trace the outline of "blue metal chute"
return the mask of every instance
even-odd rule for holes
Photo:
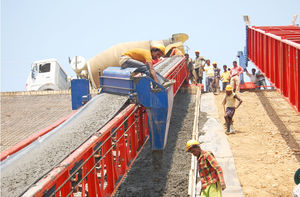
[[[173,102],[173,90],[172,86],[165,88],[159,84],[155,82],[152,78],[146,76],[132,77],[132,72],[134,72],[135,68],[130,68],[122,69],[118,67],[109,67],[103,71],[103,74],[100,78],[100,86],[103,92],[109,93],[120,94],[128,94],[130,99],[135,98],[136,99],[132,99],[137,103],[142,105],[146,108],[148,119],[149,131],[150,135],[150,139],[152,150],[163,150],[166,144],[167,140],[170,119],[172,110]],[[157,87],[156,90],[152,89],[153,85]]]
[[[101,76],[100,77],[100,88],[101,86],[103,92],[113,93],[122,94],[131,94],[135,91],[134,89],[134,85],[133,80],[131,77],[131,73],[135,71],[137,69],[135,68],[130,68],[122,69],[119,67],[109,67],[103,71],[103,75]]]
[[[137,97],[138,103],[146,107],[147,111],[149,130],[150,139],[152,150],[164,150],[167,140],[168,132],[173,103],[173,89],[171,85],[169,88],[164,88],[148,77],[143,77],[138,81],[136,85]],[[151,90],[151,83],[159,86],[161,90],[158,92]]]

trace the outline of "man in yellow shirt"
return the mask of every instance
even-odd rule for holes
[[[230,73],[227,69],[227,65],[224,65],[223,68],[224,70],[222,74],[221,75],[222,85],[222,89],[224,92],[226,87],[230,82]]]
[[[211,92],[212,90],[212,85],[214,78],[214,68],[211,64],[210,66],[210,61],[209,59],[205,61],[207,62],[205,63],[206,65],[204,68],[204,69],[206,73],[206,90],[207,92]]]
[[[154,81],[161,84],[165,87],[167,87],[175,83],[175,81],[173,80],[168,80],[163,77],[157,73],[154,69],[152,62],[153,59],[158,59],[163,56],[164,56],[165,51],[165,47],[162,45],[155,45],[157,46],[152,46],[151,50],[142,49],[138,48],[130,50],[122,54],[122,55],[119,62],[122,68],[124,69],[129,67],[134,68],[138,68],[134,71],[137,72],[144,73],[148,76],[152,77]]]

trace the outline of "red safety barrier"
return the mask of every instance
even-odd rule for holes
[[[186,64],[185,57],[182,57],[182,60],[178,63],[176,67],[165,74],[165,77],[169,79],[175,79],[176,81],[175,85],[174,83],[173,86],[173,92],[175,96],[176,94],[180,88],[184,83],[187,84],[188,84],[188,73]]]
[[[81,193],[81,196],[94,196],[106,196],[113,193],[121,178],[128,170],[138,155],[144,144],[148,139],[148,131],[147,116],[143,107],[138,107],[132,103],[112,120],[69,156],[58,166],[25,193],[26,196],[73,196],[74,193]]]
[[[110,121],[70,155],[66,159],[53,169],[49,173],[34,184],[25,192],[24,196],[73,196],[76,192],[76,196],[109,196],[113,195],[121,183],[130,168],[139,154],[149,137],[147,115],[144,107],[130,104]],[[174,86],[174,96],[181,86],[187,78],[187,70],[184,58],[171,69],[164,77],[176,79]]]
[[[283,96],[287,97],[292,106],[300,113],[300,43],[300,27],[292,26],[266,26],[260,27],[252,26],[248,28],[248,58],[263,72],[270,82],[274,84],[277,89],[279,89]]]
[[[76,111],[74,111],[67,116],[59,120],[47,127],[33,134],[33,135],[22,141],[10,148],[2,152],[1,151],[0,161],[2,161],[8,157],[9,156],[17,152],[27,146],[40,137],[46,134],[64,122],[72,116]]]

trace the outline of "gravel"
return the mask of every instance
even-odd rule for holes
[[[188,94],[178,93],[174,99],[174,103],[167,144],[161,159],[160,170],[152,166],[152,157],[155,157],[161,153],[156,153],[153,155],[149,142],[145,146],[123,181],[115,195],[119,197],[136,196],[152,197],[161,196],[188,196],[188,181],[191,155],[185,152],[185,143],[192,137],[192,133],[194,116],[194,96]]]

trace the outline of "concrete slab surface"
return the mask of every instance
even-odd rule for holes
[[[223,196],[228,197],[244,197],[242,190],[239,180],[237,176],[233,155],[230,148],[226,135],[222,126],[218,118],[218,110],[215,103],[214,99],[214,95],[211,93],[201,94],[201,101],[200,112],[201,110],[200,120],[202,120],[202,124],[199,133],[200,133],[199,140],[201,144],[201,148],[204,150],[211,151],[215,156],[223,171],[226,185],[226,189],[222,192]],[[198,193],[201,191],[198,184]]]

